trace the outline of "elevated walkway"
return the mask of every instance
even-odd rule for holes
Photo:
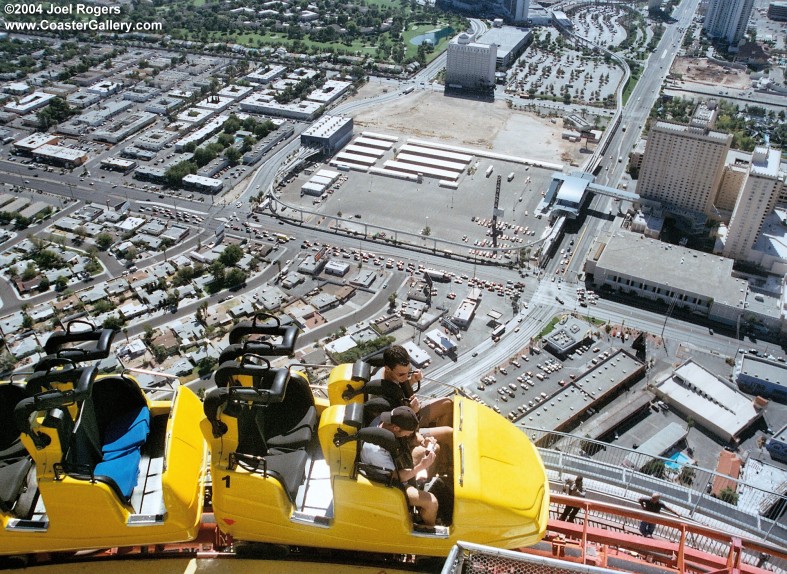
[[[705,527],[743,537],[747,536],[787,549],[787,495],[763,489],[742,480],[735,480],[740,497],[736,505],[727,503],[709,494],[706,489],[717,477],[734,480],[715,471],[694,466],[690,467],[690,478],[681,481],[679,472],[665,471],[661,477],[649,475],[632,468],[626,468],[624,462],[631,454],[642,454],[637,451],[575,435],[548,431],[531,427],[521,427],[538,446],[550,480],[555,484],[562,484],[566,476],[582,475],[590,497],[600,500],[633,502],[654,492],[660,492],[664,502]],[[669,461],[665,458],[653,456],[651,460]],[[755,460],[749,460],[748,465],[760,464]],[[782,565],[787,572],[787,561]]]

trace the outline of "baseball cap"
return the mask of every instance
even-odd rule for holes
[[[401,429],[413,431],[418,428],[418,419],[415,413],[411,408],[403,406],[394,408],[391,412],[385,412],[380,415],[380,418],[383,422],[393,424],[399,426]]]

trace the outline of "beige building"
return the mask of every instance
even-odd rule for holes
[[[751,164],[733,212],[723,252],[724,257],[739,260],[747,260],[761,230],[766,217],[774,210],[782,188],[782,179],[779,171],[780,151],[766,147],[758,147],[753,151]]]
[[[448,44],[446,67],[446,86],[451,87],[459,87],[467,89],[474,89],[494,86],[497,57],[497,44],[491,44],[487,45],[474,42],[469,34],[461,33]]]
[[[731,213],[734,209],[740,192],[746,179],[749,169],[749,163],[741,160],[737,160],[732,163],[727,164],[724,168],[715,204],[718,209],[727,211]]]
[[[637,188],[641,197],[662,202],[668,207],[697,212],[712,216],[715,212],[713,204],[722,176],[724,164],[732,141],[732,135],[700,127],[689,126],[660,121],[654,125],[648,136]]]

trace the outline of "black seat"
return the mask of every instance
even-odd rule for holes
[[[317,414],[312,393],[307,380],[299,375],[291,375],[287,369],[273,369],[266,365],[247,364],[228,361],[220,366],[215,373],[214,380],[220,388],[237,386],[243,382],[253,387],[254,393],[235,394],[236,400],[230,400],[224,413],[238,417],[239,451],[264,457],[272,449],[283,451],[306,448],[314,435],[317,423]],[[247,396],[251,397],[250,403],[236,398]]]
[[[232,328],[228,335],[230,345],[223,350],[219,360],[220,364],[231,360],[235,360],[249,353],[265,356],[285,356],[293,354],[298,334],[298,327],[293,324],[284,324],[278,317],[263,313],[255,316],[252,321],[242,321]],[[280,338],[279,342],[273,341]]]
[[[221,419],[227,417],[236,419],[238,438],[234,459],[245,469],[275,478],[281,483],[293,502],[296,498],[298,489],[304,480],[308,458],[307,447],[312,442],[317,422],[317,415],[311,390],[306,379],[297,375],[290,375],[288,369],[275,369],[265,366],[228,361],[220,366],[215,373],[217,388],[207,392],[204,403],[204,410],[217,439],[228,431],[227,423]]]
[[[306,448],[311,441],[317,425],[317,413],[314,403],[314,399],[308,381],[300,375],[292,374],[288,380],[285,401],[268,405],[265,414],[265,424],[263,432],[269,448],[286,449],[295,449]]]
[[[17,425],[14,416],[14,410],[19,402],[28,396],[26,389],[21,386],[9,383],[0,385],[0,461],[26,453],[25,449],[20,440],[20,430]]]
[[[4,512],[11,512],[26,482],[26,477],[34,465],[20,439],[20,433],[14,417],[14,410],[19,402],[28,397],[26,388],[13,384],[2,384],[0,388],[0,509]]]
[[[150,427],[150,414],[146,400],[141,390],[133,380],[122,376],[111,376],[95,380],[89,395],[80,407],[80,414],[64,459],[64,470],[71,476],[94,479],[109,485],[124,502],[129,499],[137,482],[141,450],[147,439]]]
[[[20,439],[22,429],[15,415],[15,409],[24,400],[57,388],[66,389],[77,389],[81,384],[86,386],[88,377],[82,369],[77,369],[72,361],[67,359],[58,359],[49,363],[46,370],[38,370],[28,377],[24,386],[13,383],[0,385],[0,510],[14,513],[17,517],[24,518],[30,513],[37,497],[34,464]],[[73,427],[73,419],[68,411],[60,408],[52,408],[45,417],[42,425],[57,429],[61,442],[66,443]],[[26,500],[20,504],[20,497],[23,492],[27,492]]]

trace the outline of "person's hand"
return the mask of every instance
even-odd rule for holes
[[[427,449],[432,445],[432,450],[436,451],[437,443],[436,439],[432,436],[423,436],[421,442],[421,446]]]
[[[409,405],[412,410],[417,413],[420,409],[420,404],[417,397],[414,394],[409,400]]]
[[[422,459],[420,463],[424,469],[428,468],[436,461],[436,456],[434,452],[430,450],[427,450]]]
[[[423,376],[421,371],[419,370],[414,370],[411,375],[409,379],[409,381],[413,386],[421,381]]]

